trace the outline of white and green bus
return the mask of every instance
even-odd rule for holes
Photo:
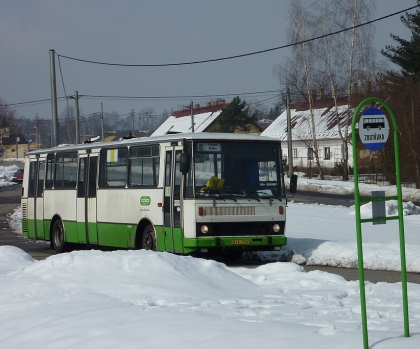
[[[288,242],[285,236],[286,208],[287,201],[282,162],[281,146],[278,140],[252,135],[205,133],[194,133],[153,137],[135,138],[114,142],[59,146],[54,148],[29,152],[25,158],[25,173],[21,198],[23,234],[28,238],[51,241],[51,246],[58,252],[64,251],[72,244],[83,244],[132,249],[145,249],[195,255],[218,255],[228,259],[238,259],[244,251],[278,250]],[[290,192],[294,193],[296,189],[296,175],[290,179]]]

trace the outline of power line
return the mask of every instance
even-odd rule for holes
[[[62,70],[61,65],[60,58],[58,55],[58,59],[60,74],[61,78],[63,87],[64,93],[66,100],[67,105],[69,110],[71,109],[69,104],[66,91],[64,82]]]
[[[114,100],[147,99],[153,100],[156,99],[162,99],[166,100],[177,99],[205,98],[219,98],[229,96],[235,96],[254,95],[274,93],[279,93],[279,90],[270,90],[266,91],[249,92],[239,93],[218,94],[208,95],[186,95],[180,96],[182,95],[174,96],[122,96],[100,95],[83,95],[84,98],[89,99],[107,99],[111,100],[116,99]]]
[[[47,98],[49,99],[44,99],[31,101],[14,103],[7,104],[3,104],[4,106],[9,107],[18,106],[33,105],[47,103],[51,102],[51,98]],[[67,98],[65,97],[58,97],[57,100],[61,100]]]
[[[269,90],[267,91],[248,92],[238,93],[219,94],[199,95],[195,95],[161,96],[123,96],[101,95],[78,95],[81,97],[88,99],[97,99],[120,100],[169,100],[176,99],[180,100],[184,99],[205,98],[218,98],[232,96],[260,95],[272,93],[279,93],[279,90]],[[45,99],[23,102],[13,103],[7,104],[3,104],[3,106],[8,107],[34,105],[52,102],[50,98],[47,99]],[[67,97],[58,97],[57,100],[67,99]]]
[[[77,61],[94,64],[111,66],[130,67],[162,67],[175,66],[190,65],[207,63],[228,60],[250,56],[265,53],[290,47],[313,41],[334,35],[350,30],[374,23],[416,8],[420,6],[420,5],[416,5],[406,9],[360,24],[333,32],[312,38],[293,43],[258,51],[226,57],[211,59],[187,62],[172,63],[156,64],[129,64],[113,63],[94,61],[61,55],[57,53],[57,56]]]

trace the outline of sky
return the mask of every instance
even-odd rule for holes
[[[38,262],[21,249],[11,246],[0,246],[0,346],[7,348],[54,348],[136,348],[140,347],[161,348],[171,347],[178,348],[268,348],[275,347],[321,349],[363,348],[359,281],[347,281],[340,276],[322,271],[305,271],[301,264],[336,265],[343,267],[355,267],[357,255],[354,207],[294,203],[292,199],[287,208],[287,227],[288,245],[280,252],[246,254],[243,258],[264,259],[267,263],[254,269],[229,267],[217,261],[143,250],[133,251],[108,251],[88,250],[59,254]],[[408,283],[408,318],[410,337],[404,337],[402,283],[373,283],[366,279],[365,288],[367,309],[368,343],[374,349],[417,349],[420,344],[420,284]],[[400,270],[398,221],[388,221],[385,225],[363,224],[364,267],[375,270]],[[406,188],[404,192],[404,219],[407,271],[420,272],[420,209],[408,200],[420,201],[420,190]],[[351,192],[351,183],[301,178],[298,182],[298,190],[310,190],[334,193]],[[0,185],[5,186],[17,166],[0,166]],[[19,235],[21,213],[19,207],[9,215],[9,224]],[[396,215],[396,201],[387,201],[387,215]],[[371,207],[366,203],[361,210],[363,219],[371,216]],[[361,192],[378,190],[378,186],[360,184]],[[380,186],[391,196],[396,187]]]
[[[221,58],[269,49],[287,44],[289,0],[265,0],[256,2],[252,0],[173,1],[163,0],[146,1],[78,0],[69,1],[51,0],[3,0],[0,13],[0,43],[1,51],[0,78],[1,82],[0,97],[5,102],[11,104],[48,99],[51,95],[49,50],[54,49],[58,55],[102,62],[130,64],[158,64],[188,62]],[[159,114],[164,110],[176,110],[191,102],[202,104],[219,96],[229,101],[236,95],[241,95],[249,101],[266,100],[265,105],[270,107],[274,105],[276,93],[260,94],[256,92],[277,91],[281,88],[276,69],[290,53],[289,48],[242,58],[204,64],[170,67],[133,68],[97,65],[74,61],[62,57],[56,61],[57,93],[58,97],[79,93],[81,116],[101,111],[101,101],[106,112],[116,111],[121,115],[126,115],[133,110],[137,113],[151,107]],[[400,22],[400,14],[376,23],[375,53],[378,59],[386,61],[379,52],[385,45],[394,43],[390,38],[390,32],[409,39],[410,32]],[[378,18],[417,5],[416,0],[377,0],[376,12],[373,17]],[[26,118],[33,118],[37,113],[40,118],[51,119],[51,102],[15,107],[17,115]],[[86,95],[105,96],[182,97],[162,100],[129,100],[89,99]],[[58,114],[63,111],[67,103],[63,100],[58,102]],[[74,106],[74,100],[68,100],[69,105]]]

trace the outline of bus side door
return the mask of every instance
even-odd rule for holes
[[[44,224],[44,201],[43,194],[44,190],[45,168],[45,159],[36,158],[36,161],[30,161],[29,178],[29,192],[28,197],[33,198],[33,201],[28,199],[28,209],[33,210],[34,224],[34,229],[29,229],[29,235],[28,237],[36,239],[45,239]]]
[[[183,150],[178,147],[167,147],[165,155],[165,172],[164,195],[164,208],[163,206],[164,216],[165,244],[165,250],[173,252],[183,252],[183,238],[181,212],[182,207],[181,202],[181,196],[182,184],[181,186],[182,175],[180,171],[180,156]]]
[[[78,176],[77,195],[77,233],[78,241],[88,244],[98,244],[97,225],[96,223],[97,219],[97,201],[96,196],[97,188],[96,183],[98,159],[97,154],[92,154],[88,153],[79,156]]]

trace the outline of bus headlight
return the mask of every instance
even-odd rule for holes
[[[275,233],[278,233],[279,232],[281,228],[279,224],[275,223],[277,224],[274,224],[272,228]]]
[[[207,225],[202,225],[200,231],[201,229],[201,233],[206,234],[209,232],[209,229]]]

